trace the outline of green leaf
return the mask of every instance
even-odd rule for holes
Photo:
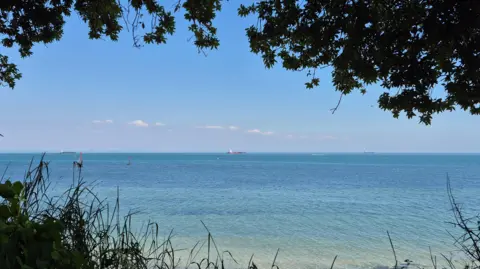
[[[42,260],[38,258],[37,257],[36,264],[37,268],[40,269],[47,268],[49,264],[49,262],[47,261]]]
[[[4,244],[9,242],[9,237],[6,235],[2,233],[0,233],[0,244]]]
[[[11,217],[11,213],[9,207],[6,205],[0,205],[0,219],[6,220],[7,219],[10,217]]]
[[[4,184],[0,184],[0,197],[4,198],[5,199],[10,199],[14,197],[16,195],[11,187],[11,183],[10,185],[7,183],[8,181]]]
[[[75,264],[77,268],[83,267],[83,266],[85,263],[85,259],[83,255],[79,252],[78,251],[74,251],[73,254]]]
[[[16,256],[17,263],[21,266],[23,266],[23,262],[21,258],[18,256]]]
[[[12,187],[12,188],[15,193],[15,194],[19,195],[23,189],[23,184],[19,181],[15,181]]]
[[[55,250],[53,251],[52,251],[51,255],[52,259],[57,260],[57,261],[60,260],[61,257],[60,256],[59,252]]]

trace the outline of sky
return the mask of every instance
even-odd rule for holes
[[[305,90],[306,73],[285,71],[279,66],[272,69],[265,69],[260,55],[251,54],[245,30],[254,20],[236,17],[237,2],[227,2],[216,20],[221,45],[218,50],[207,52],[207,56],[199,53],[191,41],[186,22],[181,19],[177,21],[177,32],[163,45],[147,45],[140,49],[134,48],[130,32],[123,33],[118,42],[88,39],[88,29],[77,16],[72,16],[66,24],[63,39],[53,44],[36,46],[32,57],[21,59],[15,50],[2,49],[18,66],[23,75],[15,89],[0,88],[0,134],[0,152],[78,151],[91,152],[224,152],[228,149],[251,152],[361,152],[365,150],[379,152],[480,152],[480,118],[461,111],[437,115],[430,126],[419,124],[417,119],[394,119],[391,114],[378,108],[376,99],[384,90],[377,85],[370,86],[366,95],[354,93],[345,97],[336,113],[332,115],[330,109],[336,105],[340,95],[332,86],[330,70],[326,69],[317,72],[321,86],[313,90]]]

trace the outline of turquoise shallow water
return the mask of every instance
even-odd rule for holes
[[[380,265],[394,265],[386,230],[390,231],[399,259],[410,259],[418,263],[429,265],[429,246],[436,253],[448,253],[456,249],[447,231],[456,231],[447,222],[452,220],[446,193],[446,173],[450,175],[455,195],[470,209],[479,211],[478,195],[480,188],[480,155],[332,154],[255,154],[237,155],[215,154],[84,154],[84,179],[91,184],[95,183],[97,193],[102,197],[114,200],[119,185],[123,212],[139,209],[135,224],[138,227],[149,218],[160,224],[161,232],[166,235],[174,228],[174,243],[181,247],[191,247],[198,240],[206,239],[207,234],[200,221],[204,222],[212,232],[220,248],[230,250],[244,269],[253,252],[257,264],[269,267],[277,248],[281,249],[276,263],[282,268],[324,268],[329,266],[334,256],[338,254],[337,268],[365,268]],[[47,154],[46,159],[50,161],[51,176],[56,190],[61,190],[71,183],[73,154]],[[0,168],[9,167],[5,175],[21,179],[33,154],[0,154]],[[132,166],[126,166],[129,156],[132,160]]]

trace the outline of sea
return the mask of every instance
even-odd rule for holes
[[[230,268],[247,268],[251,256],[258,268],[270,268],[277,252],[275,263],[279,268],[329,268],[336,256],[334,268],[375,268],[395,265],[395,260],[387,231],[393,244],[398,262],[409,259],[421,267],[431,267],[431,253],[442,264],[442,254],[461,263],[461,257],[455,244],[454,236],[460,231],[450,223],[454,220],[447,193],[447,175],[450,179],[453,193],[458,202],[471,213],[480,212],[480,154],[348,154],[330,153],[279,154],[253,153],[234,155],[222,153],[128,153],[116,154],[84,153],[82,175],[84,182],[109,203],[114,203],[119,190],[121,213],[136,212],[133,218],[133,227],[140,230],[149,220],[157,222],[162,239],[172,233],[172,242],[179,250],[178,257],[185,261],[196,242],[206,242],[209,230],[220,251],[228,250],[235,259],[236,263],[227,255]],[[72,183],[73,169],[72,163],[79,157],[75,154],[46,153],[45,158],[49,163],[52,192],[62,192]],[[21,181],[33,157],[34,165],[42,155],[35,153],[16,154],[0,154],[0,169],[5,171],[4,178]]]

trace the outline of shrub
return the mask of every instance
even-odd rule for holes
[[[0,184],[0,197],[4,200],[0,206],[0,268],[11,269],[24,269],[37,268],[41,269],[52,268],[81,268],[83,265],[83,256],[77,251],[69,251],[63,246],[62,237],[64,231],[64,227],[58,219],[46,215],[39,218],[32,219],[26,210],[22,209],[22,204],[26,205],[25,187],[21,182],[17,181],[13,183],[7,180],[6,182]]]

